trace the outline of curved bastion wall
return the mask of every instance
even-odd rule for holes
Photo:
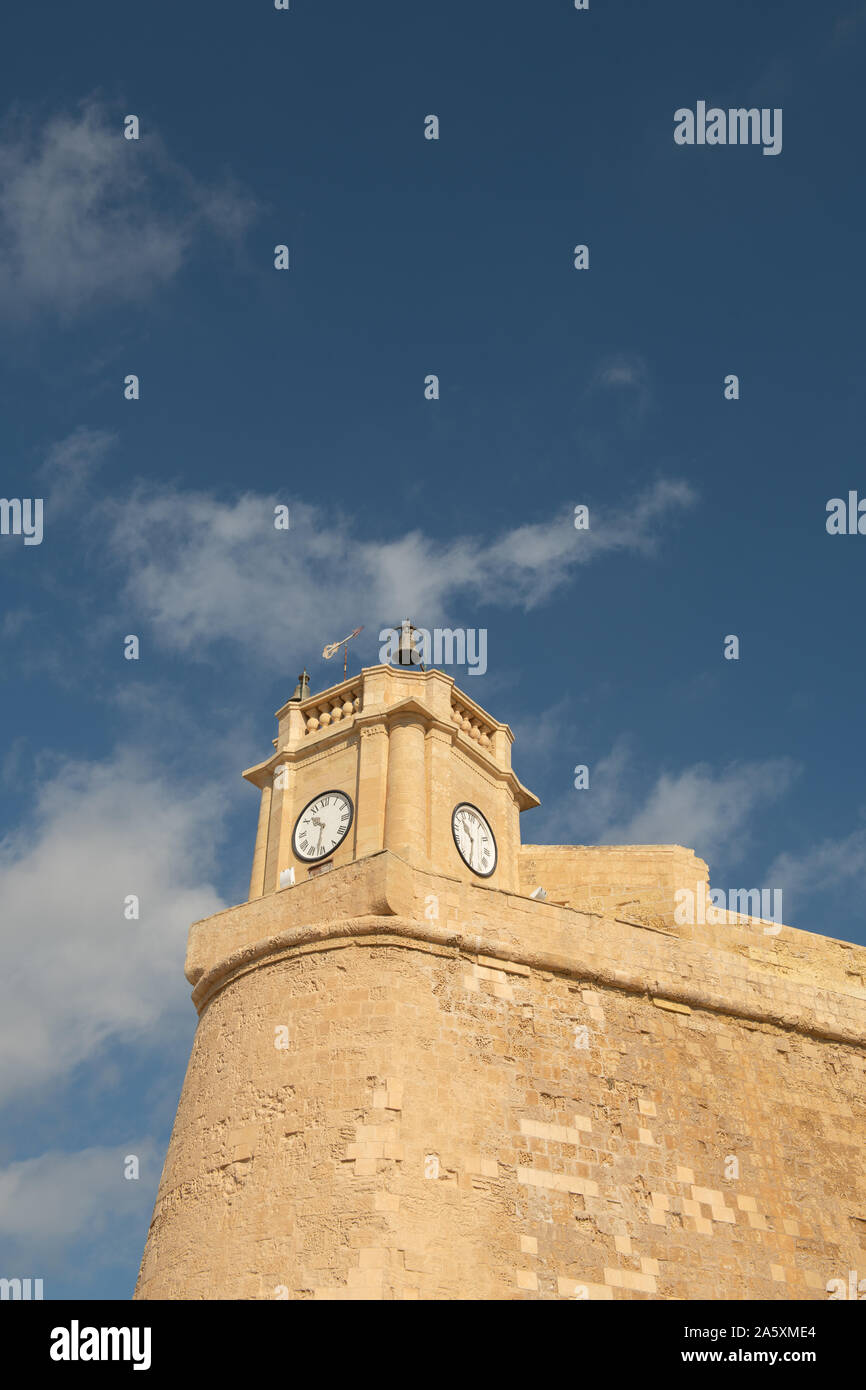
[[[863,1266],[866,1207],[863,1144],[866,950],[787,928],[774,938],[749,918],[727,927],[671,925],[659,911],[642,921],[540,901],[414,868],[388,850],[194,924],[186,966],[201,1014],[135,1297],[271,1299],[827,1298],[826,1283]]]

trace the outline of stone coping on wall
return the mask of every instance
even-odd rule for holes
[[[202,1010],[217,991],[244,973],[300,951],[338,949],[359,944],[428,950],[478,959],[479,954],[527,970],[559,973],[684,1007],[707,1009],[858,1046],[866,1034],[866,948],[783,927],[778,937],[762,939],[751,924],[686,929],[690,934],[648,928],[643,924],[590,914],[413,868],[389,851],[382,851],[322,876],[213,915],[191,927],[186,965],[196,1007]]]
[[[523,975],[564,976],[642,997],[656,1006],[675,1012],[702,1010],[802,1034],[817,1039],[855,1047],[864,1047],[863,1031],[856,1016],[850,1028],[828,991],[815,991],[815,1007],[798,1009],[759,995],[751,1000],[734,990],[726,992],[657,977],[649,983],[641,970],[615,969],[597,962],[575,961],[572,956],[531,950],[517,953],[482,935],[464,935],[398,917],[352,919],[286,931],[236,950],[201,977],[191,996],[200,1014],[220,991],[249,972],[303,955],[356,947],[417,950]]]

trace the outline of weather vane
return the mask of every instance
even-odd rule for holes
[[[322,653],[323,659],[328,660],[342,647],[344,650],[344,679],[346,678],[347,668],[348,643],[363,630],[363,625],[354,630],[345,638],[333,643],[327,644],[324,648]]]

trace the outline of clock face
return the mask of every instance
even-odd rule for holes
[[[452,813],[452,832],[457,849],[461,857],[470,869],[480,877],[489,877],[494,872],[497,862],[497,847],[491,827],[480,811],[472,805],[464,802],[457,805]]]
[[[308,862],[316,862],[326,857],[338,848],[347,835],[353,820],[353,804],[348,795],[340,791],[332,790],[323,793],[310,802],[299,815],[293,833],[293,850],[298,859]]]

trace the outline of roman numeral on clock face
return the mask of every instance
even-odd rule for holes
[[[478,877],[490,877],[496,869],[497,855],[495,838],[489,824],[480,810],[469,803],[459,803],[452,813],[452,830],[455,846],[461,859]]]
[[[318,861],[333,853],[346,839],[353,819],[354,809],[351,799],[347,793],[340,791],[332,791],[317,796],[304,807],[296,820],[293,835],[293,845],[295,856],[310,863]]]

